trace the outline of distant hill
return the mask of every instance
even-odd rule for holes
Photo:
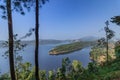
[[[39,39],[39,44],[43,44],[41,45],[46,44],[59,44],[57,43],[67,42],[64,40],[60,40],[48,39],[41,39],[40,41]],[[23,43],[30,44],[35,44],[35,40],[31,40],[27,41],[22,41]]]
[[[48,39],[40,39],[40,42],[39,43],[43,45],[44,44],[56,44],[66,42],[71,42],[84,41],[94,41],[98,39],[98,38],[91,36],[87,36],[89,37],[84,37],[79,39],[69,40],[62,40]],[[22,43],[27,44],[31,44],[29,45],[35,44],[35,41],[33,40],[29,40],[27,41],[22,41]],[[0,47],[1,45],[1,44],[5,41],[0,41]]]
[[[56,44],[61,43],[66,41],[64,40],[60,40],[48,39],[42,39],[44,40],[40,40],[40,44]]]
[[[98,40],[98,38],[93,36],[88,36],[81,38],[78,40],[85,41],[94,41]]]
[[[85,36],[87,37],[83,37],[79,39],[72,40],[73,42],[86,41],[95,41],[99,39],[99,38],[92,36]]]
[[[48,39],[44,39],[40,40],[39,44],[43,44],[41,45],[46,44],[56,44],[64,42],[67,42],[64,40],[60,40]],[[29,44],[30,45],[35,44],[35,40],[26,40],[21,42],[24,44]],[[1,47],[3,42],[4,44],[4,41],[0,41],[0,45]]]

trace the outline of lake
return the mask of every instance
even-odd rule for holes
[[[39,50],[39,61],[40,69],[43,70],[48,70],[46,71],[51,70],[55,70],[59,67],[61,67],[61,63],[63,58],[68,57],[70,57],[68,58],[72,61],[73,60],[79,60],[82,64],[85,68],[87,66],[90,61],[91,63],[91,61],[89,57],[89,53],[91,48],[89,47],[83,49],[78,51],[72,52],[68,54],[60,55],[50,55],[48,54],[49,50],[50,50],[57,45],[59,44],[47,44],[45,45],[40,45]],[[34,64],[34,46],[32,45],[27,46],[24,50],[25,51],[20,51],[20,54],[24,56],[23,57],[24,62],[31,62],[33,66]],[[3,57],[2,56],[5,50],[6,49],[0,48],[0,72],[3,73],[8,72],[9,70],[9,63],[8,59],[6,59]]]

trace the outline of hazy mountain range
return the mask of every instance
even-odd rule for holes
[[[41,39],[39,43],[42,44],[56,44],[66,42],[71,42],[84,41],[95,41],[99,38],[92,36],[85,36],[87,37],[78,38],[80,39],[67,40],[62,40],[48,39]],[[22,43],[33,44],[36,42],[33,40],[29,40],[27,41],[22,41]],[[1,44],[5,41],[0,41],[0,47],[1,45]]]
[[[99,39],[98,37],[90,36],[85,36],[87,37],[83,37],[77,40],[84,41],[95,41]]]

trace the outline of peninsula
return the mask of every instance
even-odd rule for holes
[[[79,42],[75,42],[67,44],[65,44],[57,46],[51,50],[49,52],[50,55],[56,55],[68,53],[75,51],[80,50],[93,44],[93,42],[85,42],[81,41]]]

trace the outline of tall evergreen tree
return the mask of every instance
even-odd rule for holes
[[[109,54],[108,56],[109,52],[108,54],[109,46],[109,40],[113,38],[115,35],[113,30],[112,30],[108,27],[109,23],[109,21],[107,21],[105,22],[106,26],[107,27],[103,27],[105,28],[106,36],[106,47],[107,59],[107,63],[109,60],[108,61],[109,58]]]
[[[39,80],[39,56],[38,58],[39,54],[38,55],[39,51],[39,0],[36,0],[36,4],[35,13],[35,20],[36,24],[35,29],[35,44],[36,42],[35,47],[35,74],[36,80]]]
[[[36,0],[35,3],[36,7],[35,8],[35,25],[36,23],[35,28],[35,74],[36,80],[37,80],[41,79],[39,77],[39,3],[41,7],[41,3],[44,4],[46,3],[44,2],[49,0]]]
[[[9,58],[10,70],[11,78],[12,80],[16,80],[15,73],[14,63],[14,59],[13,48],[14,47],[13,43],[14,45],[13,41],[14,43],[13,38],[13,25],[12,18],[11,5],[11,0],[7,0],[6,4],[7,6],[7,10],[8,24],[8,28],[9,42]]]
[[[10,70],[11,80],[16,80],[15,74],[14,61],[14,47],[13,32],[13,26],[12,15],[12,11],[15,10],[17,12],[21,13],[23,16],[24,12],[23,7],[27,8],[28,10],[30,5],[28,5],[28,2],[30,2],[30,0],[25,1],[27,0],[1,0],[3,1],[0,0],[0,8],[3,12],[2,13],[2,18],[7,19],[8,23],[8,28],[9,42],[8,40],[9,44],[9,58]]]
[[[12,10],[16,10],[15,11],[19,12],[23,15],[25,14],[24,11],[23,7],[28,9],[29,10],[31,5],[32,7],[33,5],[34,1],[36,6],[35,9],[35,14],[36,18],[35,16],[36,20],[35,18],[36,23],[35,26],[36,24],[35,29],[35,44],[36,42],[35,49],[35,72],[36,80],[39,80],[39,59],[38,61],[39,57],[38,59],[39,47],[39,6],[41,7],[42,4],[46,4],[44,3],[49,0],[7,0],[8,1],[4,1],[7,5],[7,11],[6,9],[7,13],[7,17],[6,16],[2,16],[2,18],[6,18],[8,17],[8,26],[11,26],[7,28],[9,28],[9,54],[10,58],[9,56],[10,60],[10,65],[11,65],[10,69],[12,66],[11,72],[14,72],[10,74],[12,75],[11,76],[12,80],[15,80],[15,71],[13,70],[14,68],[14,59],[13,55],[14,57],[13,52],[13,47],[14,47],[13,43],[14,43],[13,38],[13,34],[12,19]],[[5,8],[4,6],[0,6],[0,8],[4,9]],[[2,12],[5,14],[5,11]],[[11,6],[13,6],[13,9],[12,8]],[[12,60],[12,64],[11,62]],[[14,4],[11,4],[12,3]]]
[[[108,32],[109,28],[108,29],[109,22],[107,21],[105,22],[106,26],[105,28],[106,36],[106,48],[107,60],[107,64],[108,62],[108,55],[109,57],[108,52],[108,48],[109,50],[108,43],[108,38],[109,30]]]
[[[107,21],[105,22],[106,26],[105,28],[104,26],[104,28],[106,35],[104,39],[104,37],[98,40],[98,45],[101,46],[102,45],[106,47],[106,60],[108,64],[109,58],[109,51],[108,53],[109,49],[109,40],[113,38],[115,36],[114,32],[115,33],[114,31],[109,28],[109,21]]]

